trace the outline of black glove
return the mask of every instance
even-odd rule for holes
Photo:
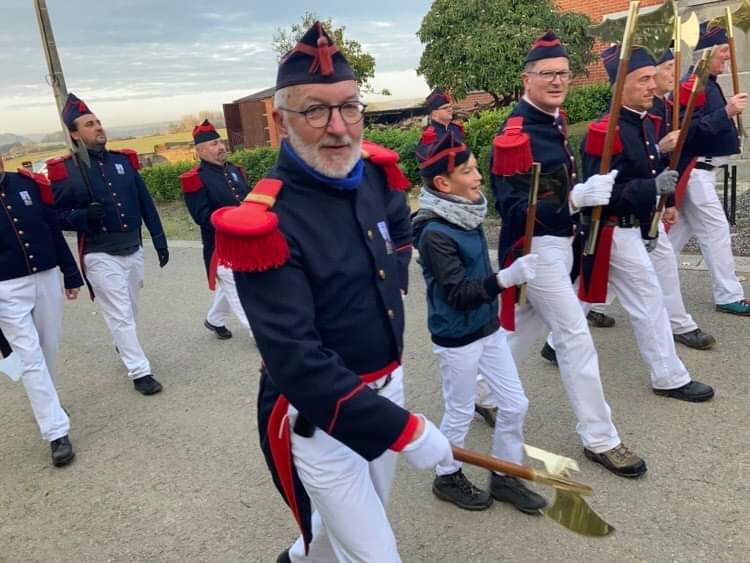
[[[655,239],[642,239],[645,247],[648,253],[652,252],[655,248],[656,248],[658,239],[654,238]]]
[[[157,253],[159,261],[159,266],[162,268],[168,263],[169,259],[169,252],[167,248],[162,248],[164,249],[157,249]]]
[[[98,202],[91,202],[86,209],[86,217],[89,230],[94,232],[98,232],[102,229],[105,212],[103,205]]]

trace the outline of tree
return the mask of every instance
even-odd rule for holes
[[[346,58],[353,70],[360,88],[366,91],[373,92],[370,82],[374,76],[375,60],[373,56],[364,51],[360,43],[355,40],[344,38],[345,26],[334,27],[332,17],[322,21],[313,13],[307,12],[302,17],[300,23],[294,24],[287,30],[278,27],[273,36],[272,49],[277,53],[279,61],[288,51],[294,48],[307,30],[316,21],[320,20],[335,44]]]
[[[572,72],[587,75],[586,66],[594,60],[592,49],[594,41],[584,32],[590,21],[586,15],[569,12],[561,13],[556,11],[552,0],[435,0],[423,20],[417,35],[425,47],[417,72],[425,77],[430,86],[444,88],[459,98],[473,90],[484,90],[493,96],[496,106],[506,105],[520,97],[523,88],[520,77],[524,58],[534,40],[550,29],[554,30],[568,50]]]

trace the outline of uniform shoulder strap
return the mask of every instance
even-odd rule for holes
[[[181,191],[184,193],[194,193],[200,191],[204,186],[203,182],[199,174],[199,167],[197,166],[179,176]]]
[[[50,181],[54,182],[63,180],[69,176],[65,162],[73,157],[67,156],[55,157],[46,161],[47,171],[47,175]]]
[[[135,171],[139,171],[141,167],[138,152],[132,149],[124,148],[123,149],[113,150],[109,151],[113,153],[121,154],[127,157]]]
[[[608,113],[598,120],[591,123],[588,128],[586,137],[586,141],[584,151],[591,156],[602,157],[605,142],[606,134],[609,125],[610,114]],[[623,144],[620,135],[620,126],[616,125],[615,136],[612,148],[612,155],[620,154],[623,150]]]
[[[211,221],[216,230],[215,244],[219,263],[235,271],[244,272],[260,272],[280,267],[288,260],[289,250],[287,241],[280,229],[278,215],[271,211],[283,186],[282,180],[271,178],[263,178],[257,182],[240,206],[220,208],[212,214]]]
[[[679,101],[681,107],[687,107],[693,87],[696,79],[696,75],[692,75],[680,84]],[[706,96],[705,83],[704,87],[697,95],[695,103],[695,109],[697,109],[704,106],[706,102]]]
[[[511,116],[506,122],[502,130],[493,140],[492,167],[492,174],[499,176],[511,176],[516,174],[528,172],[531,168],[533,160],[529,135],[523,131],[523,116]]]
[[[37,186],[40,192],[42,202],[48,205],[54,205],[55,201],[54,196],[51,189],[49,180],[44,175],[32,172],[24,168],[19,168],[18,171],[19,175],[23,176],[33,181]]]
[[[384,172],[389,189],[396,191],[406,191],[412,185],[398,164],[400,157],[396,151],[370,141],[363,140],[362,145],[362,157],[380,168]]]

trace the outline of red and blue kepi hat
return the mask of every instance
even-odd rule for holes
[[[352,80],[356,80],[354,73],[344,56],[334,44],[320,22],[316,21],[307,31],[302,38],[292,50],[285,54],[281,61],[277,71],[276,90],[296,85],[319,83],[326,84]]]
[[[432,111],[436,110],[445,105],[453,103],[451,97],[440,89],[436,88],[430,93],[426,99],[426,105],[429,110]]]
[[[468,160],[471,153],[465,144],[457,140],[452,132],[448,132],[440,139],[435,139],[434,135],[423,136],[415,151],[420,172],[423,177],[430,178],[439,175],[449,175],[454,171],[455,167],[459,166]]]
[[[193,138],[196,145],[201,143],[220,138],[220,136],[213,125],[206,118],[200,125],[196,125],[193,130],[192,133]]]
[[[621,50],[619,45],[612,45],[603,52],[601,56],[611,84],[615,82],[620,60],[620,54]],[[656,63],[651,55],[644,49],[635,45],[631,50],[627,73],[629,74],[641,68],[649,66],[656,66]]]
[[[69,93],[62,111],[62,117],[65,124],[69,129],[71,129],[75,120],[80,116],[93,113],[86,104],[72,93]]]
[[[557,58],[562,57],[569,58],[567,51],[553,31],[549,31],[536,40],[529,51],[524,61],[524,65],[539,60],[551,58]]]
[[[710,22],[703,22],[700,26],[699,40],[695,48],[696,51],[728,43],[728,39],[726,31],[723,27],[717,26],[712,27],[709,31],[708,27]]]

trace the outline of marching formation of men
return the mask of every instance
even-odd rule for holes
[[[523,424],[529,405],[517,366],[540,336],[550,335],[541,355],[555,362],[575,417],[584,455],[619,477],[638,478],[648,471],[645,460],[622,442],[606,399],[589,322],[607,325],[601,305],[617,297],[626,312],[655,395],[695,403],[713,399],[714,388],[693,378],[677,354],[675,342],[703,351],[716,343],[688,314],[681,294],[677,257],[690,236],[696,235],[711,275],[716,311],[750,316],[750,305],[735,274],[727,221],[715,191],[715,169],[740,150],[734,118],[746,108],[747,93],[726,98],[716,80],[728,59],[727,36],[722,28],[703,28],[696,52],[712,49],[705,99],[695,111],[678,167],[667,167],[679,133],[671,130],[672,103],[686,104],[691,82],[672,84],[674,62],[669,52],[657,63],[647,51],[635,46],[629,55],[611,167],[601,170],[609,114],[590,124],[581,148],[570,145],[563,108],[571,76],[568,52],[551,30],[532,45],[520,70],[525,93],[493,138],[489,182],[502,223],[498,244],[499,270],[493,268],[482,224],[488,210],[477,160],[453,114],[452,98],[437,88],[425,100],[431,116],[415,152],[422,180],[418,211],[412,215],[404,193],[409,186],[395,152],[364,140],[364,109],[351,66],[318,21],[279,62],[272,114],[282,139],[277,162],[267,175],[250,189],[243,169],[228,162],[224,142],[208,120],[195,127],[192,135],[200,164],[179,177],[185,204],[200,229],[208,284],[215,295],[203,325],[220,340],[233,337],[225,323],[232,313],[255,342],[263,360],[258,393],[258,428],[261,447],[274,483],[300,528],[300,537],[280,554],[277,561],[400,561],[396,539],[386,513],[399,456],[415,469],[434,471],[433,494],[466,510],[484,510],[496,499],[537,515],[547,502],[513,476],[492,471],[486,489],[466,478],[452,448],[462,447],[476,409],[494,427],[491,455],[517,463],[523,462]],[[0,160],[0,344],[19,356],[23,383],[43,438],[50,443],[55,467],[71,463],[70,422],[55,389],[63,298],[74,299],[85,282],[101,310],[117,351],[137,391],[148,396],[162,391],[136,333],[138,297],[144,281],[143,223],[148,229],[162,269],[169,259],[166,237],[134,152],[107,150],[107,135],[89,106],[71,94],[62,113],[72,138],[85,146],[84,167],[70,156],[48,161],[48,179],[24,169],[6,173]],[[439,427],[405,407],[404,328],[412,246],[417,249],[427,295],[427,325],[440,368],[444,413]],[[594,207],[604,208],[596,255],[582,255]],[[622,57],[616,44],[601,55],[613,84]],[[668,201],[656,238],[650,237],[649,228],[658,197]],[[533,161],[541,165],[536,208],[529,207]],[[80,271],[61,231],[76,231]],[[526,302],[518,304],[519,287],[525,285]],[[527,219],[534,212],[530,242]]]

